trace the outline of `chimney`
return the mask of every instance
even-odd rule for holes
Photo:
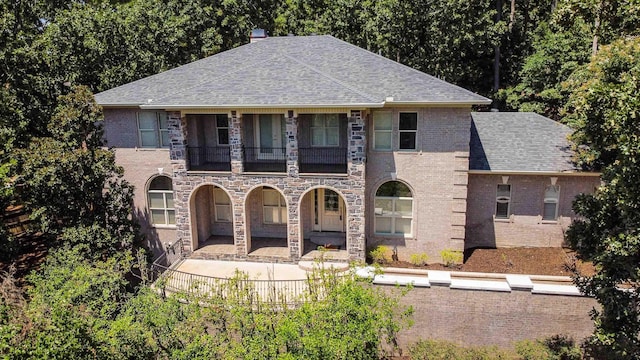
[[[266,30],[262,29],[254,29],[251,31],[250,38],[250,43],[258,42],[267,38],[267,34]]]

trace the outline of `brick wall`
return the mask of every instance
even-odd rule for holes
[[[467,241],[465,247],[470,248],[479,246],[490,247],[513,247],[518,246],[541,247],[555,247],[562,246],[564,241],[564,232],[575,215],[572,210],[572,201],[579,193],[591,193],[600,182],[599,176],[558,176],[556,185],[560,186],[560,197],[558,207],[558,220],[554,222],[542,221],[542,213],[545,188],[551,184],[550,176],[537,176],[509,175],[508,182],[511,186],[511,215],[509,219],[494,220],[496,204],[496,192],[497,184],[502,184],[502,175],[491,175],[469,174],[469,199],[467,203],[467,216],[466,229]]]
[[[368,209],[373,209],[374,197],[378,187],[395,176],[412,189],[414,206],[413,217],[413,236],[404,238],[379,236],[375,234],[374,227],[375,216],[372,210],[367,212],[367,245],[383,244],[395,248],[401,260],[407,260],[411,254],[426,252],[431,261],[439,261],[440,251],[447,248],[460,250],[464,248],[468,160],[469,152],[470,116],[468,108],[424,108],[422,109],[393,109],[394,128],[393,135],[393,143],[397,148],[398,140],[398,112],[403,111],[418,111],[417,151],[373,151],[373,145],[369,145],[367,168],[366,196]],[[369,124],[369,144],[373,144],[373,121],[370,115]]]
[[[593,325],[588,312],[598,304],[594,299],[585,297],[534,294],[528,291],[514,291],[510,293],[483,291],[459,290],[436,286],[429,288],[413,288],[401,300],[401,304],[413,306],[415,324],[410,328],[400,333],[400,345],[404,348],[420,339],[437,339],[451,341],[465,346],[480,345],[497,345],[501,347],[512,347],[515,341],[527,339],[539,339],[558,334],[567,334],[579,342],[593,331]],[[393,289],[386,285],[385,290]]]

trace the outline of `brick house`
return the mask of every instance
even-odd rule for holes
[[[270,37],[95,95],[105,112],[105,134],[108,145],[115,148],[117,161],[125,168],[125,177],[136,186],[135,207],[152,250],[161,251],[163,244],[182,239],[185,251],[197,255],[199,249],[208,248],[206,258],[292,262],[311,255],[319,244],[339,248],[333,255],[343,259],[364,259],[367,248],[376,244],[390,245],[402,259],[414,253],[426,253],[436,262],[442,249],[462,250],[471,246],[558,246],[562,241],[562,230],[571,219],[570,201],[579,191],[591,191],[599,178],[578,173],[568,162],[553,162],[567,153],[566,127],[531,114],[474,113],[472,126],[471,106],[491,104],[489,99],[329,36]],[[510,131],[526,138],[500,144],[500,135]],[[552,137],[554,146],[530,152],[528,142],[545,145]],[[544,157],[527,160],[514,157],[519,153]],[[484,147],[484,159],[472,150]],[[500,150],[515,156],[501,159]],[[529,134],[529,119],[537,124]],[[556,200],[553,215],[549,201]]]

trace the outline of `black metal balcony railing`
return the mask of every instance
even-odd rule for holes
[[[347,173],[347,149],[342,147],[315,147],[311,148],[298,148],[299,162],[299,169],[300,173]]]
[[[283,147],[279,148],[255,147],[244,147],[243,149],[244,171],[249,172],[286,172],[286,165],[287,159],[286,148]]]
[[[187,150],[189,162],[189,169],[192,170],[217,171],[231,171],[230,154],[230,147],[226,146],[219,146],[217,147],[187,147]]]

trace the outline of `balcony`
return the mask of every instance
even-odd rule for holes
[[[286,152],[286,148],[282,147],[278,148],[256,147],[243,147],[244,172],[286,172],[287,157]]]
[[[196,171],[231,171],[230,154],[230,146],[218,146],[216,147],[187,147],[187,154],[189,162],[189,170]]]
[[[299,159],[299,173],[347,173],[347,149],[343,147],[302,147],[298,149]]]

